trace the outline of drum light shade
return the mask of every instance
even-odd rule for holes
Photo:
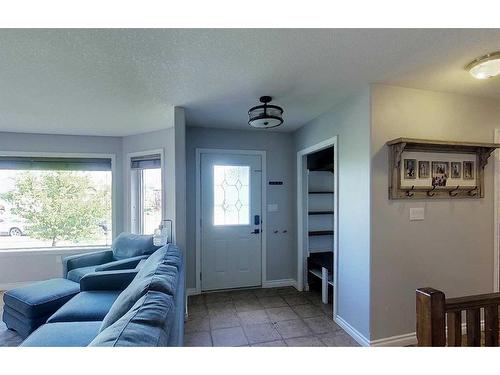
[[[264,104],[253,107],[248,111],[249,119],[248,123],[253,127],[257,128],[266,129],[273,128],[279,126],[283,123],[283,110],[281,107],[269,104],[273,99],[269,96],[262,96],[259,101]]]

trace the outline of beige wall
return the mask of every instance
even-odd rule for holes
[[[494,193],[493,188],[493,156],[485,169],[485,199],[388,201],[388,153],[385,142],[398,137],[407,137],[446,140],[493,142],[495,128],[500,128],[500,102],[487,99],[381,85],[373,85],[372,90],[372,116],[371,223],[371,340],[415,332],[415,288],[430,286],[443,290],[449,297],[478,293],[487,293],[493,290]],[[409,222],[409,211],[410,207],[425,207],[425,221]]]

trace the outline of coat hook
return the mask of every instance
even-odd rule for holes
[[[449,195],[453,197],[457,196],[458,194],[458,190],[460,186],[458,184],[456,188],[449,191]]]
[[[427,191],[427,195],[430,197],[432,197],[436,194],[433,192],[436,188],[435,184],[432,188],[433,189],[431,189]]]
[[[414,194],[412,191],[413,191],[415,186],[413,185],[410,190],[408,190],[406,191],[406,195],[407,197],[411,197],[415,195]]]
[[[477,186],[474,186],[474,188],[468,191],[468,195],[473,197],[474,196],[478,195],[477,194]]]

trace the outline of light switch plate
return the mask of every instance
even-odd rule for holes
[[[419,208],[410,208],[410,221],[420,221],[424,220],[425,216],[425,211],[423,207]]]
[[[269,212],[277,212],[278,210],[278,205],[276,204],[269,204],[267,205],[268,211]]]

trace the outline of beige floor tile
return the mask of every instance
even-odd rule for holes
[[[272,322],[276,322],[288,320],[298,319],[298,315],[289,307],[277,307],[279,308],[274,308],[266,309],[266,311],[271,321]]]
[[[225,328],[236,327],[240,326],[240,321],[236,313],[232,312],[224,312],[222,313],[214,313],[209,316],[210,324],[210,329],[212,330],[221,328]]]
[[[291,320],[283,321],[275,323],[275,326],[279,334],[285,339],[299,337],[308,336],[312,335],[312,331],[308,328],[302,320],[297,319],[295,320]]]
[[[235,327],[231,328],[226,328],[214,330],[211,331],[213,341],[213,345],[219,347],[232,347],[236,346],[249,345],[248,341],[241,327]]]
[[[216,302],[205,305],[207,306],[209,315],[212,314],[217,313],[221,313],[225,312],[227,313],[232,312],[236,312],[235,307],[233,302]]]
[[[319,334],[339,331],[341,328],[331,319],[325,316],[320,316],[322,317],[305,318],[304,321],[307,326],[315,333],[313,334]]]
[[[284,299],[280,296],[270,296],[268,297],[263,297],[259,298],[260,303],[266,308],[284,307],[288,306]]]
[[[278,340],[274,341],[250,345],[253,347],[285,347],[287,346],[285,342],[282,340]]]
[[[297,315],[302,318],[309,318],[313,317],[324,316],[324,313],[322,309],[318,307],[311,304],[307,304],[305,305],[301,305],[293,306],[292,308]]]
[[[285,301],[286,301],[288,305],[293,306],[310,304],[310,301],[304,297],[300,295],[287,295],[283,296],[283,297]]]
[[[259,324],[243,326],[244,331],[249,343],[254,344],[273,341],[282,339],[280,335],[275,328],[272,323],[262,323],[264,324]]]
[[[314,336],[307,336],[309,337],[305,337],[286,339],[285,341],[288,346],[295,347],[322,347],[326,345],[318,338]]]
[[[251,311],[247,311],[239,312],[237,314],[243,325],[250,325],[254,324],[267,323],[271,322],[265,310],[255,310]]]
[[[205,331],[209,331],[210,329],[209,318],[207,317],[203,317],[199,318],[188,318],[188,319],[185,323],[184,328],[184,332],[187,333]]]
[[[201,294],[200,295],[196,295],[188,296],[188,306],[191,305],[195,305],[204,304],[205,302],[205,295]]]
[[[255,300],[235,300],[234,305],[236,309],[237,312],[251,311],[256,310],[260,310],[265,309],[256,297]]]
[[[277,288],[261,288],[263,289],[258,289],[254,291],[254,294],[258,297],[263,297],[276,296],[278,295],[278,291]]]
[[[184,346],[189,347],[208,347],[212,346],[212,341],[211,337],[210,332],[194,332],[190,333],[186,333],[184,337]]]
[[[360,346],[353,338],[343,331],[338,331],[333,333],[328,333],[316,336],[327,346],[332,347],[356,347]]]

